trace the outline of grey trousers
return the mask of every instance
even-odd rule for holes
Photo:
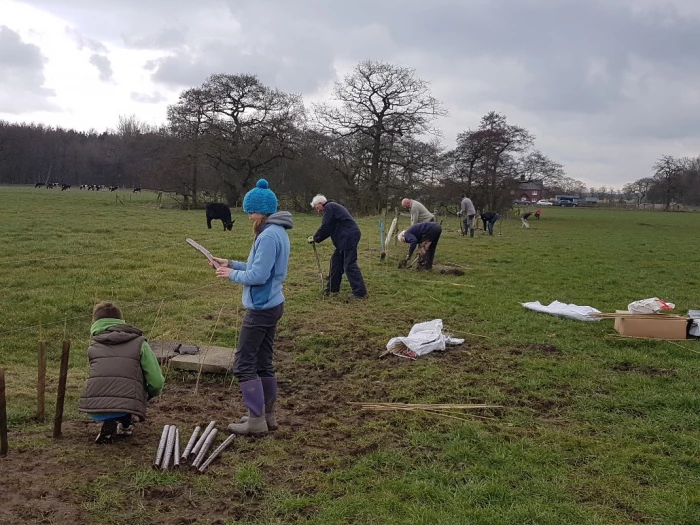
[[[243,322],[239,336],[238,347],[234,357],[233,374],[240,382],[266,377],[274,377],[273,354],[273,345],[277,323],[284,313],[284,302],[279,305],[265,310],[247,310]]]

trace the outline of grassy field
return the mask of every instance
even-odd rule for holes
[[[516,219],[502,222],[502,236],[460,237],[457,218],[447,217],[435,260],[467,267],[463,277],[396,269],[406,250],[391,247],[387,262],[379,262],[378,218],[360,219],[363,235],[359,260],[371,295],[367,302],[321,299],[313,250],[303,241],[320,224],[317,215],[295,215],[285,317],[280,324],[276,358],[280,382],[279,431],[260,439],[241,439],[203,476],[186,471],[158,472],[149,469],[163,424],[176,423],[188,434],[195,425],[216,418],[223,426],[243,413],[239,392],[231,377],[206,377],[194,395],[195,375],[168,371],[165,394],[151,404],[149,418],[128,441],[106,447],[92,444],[98,428],[75,411],[88,364],[85,355],[93,303],[111,298],[122,305],[127,320],[155,339],[233,347],[242,315],[239,286],[216,280],[202,257],[183,242],[190,236],[221,257],[245,259],[252,239],[248,217],[238,212],[233,232],[206,228],[204,212],[157,208],[154,194],[121,194],[123,205],[110,194],[0,186],[0,365],[7,373],[11,454],[0,460],[0,523],[227,524],[643,524],[700,524],[700,347],[693,341],[678,343],[613,338],[612,320],[589,324],[526,311],[520,302],[560,300],[614,312],[636,299],[657,296],[675,303],[679,314],[700,306],[697,275],[700,259],[696,243],[700,214],[546,208],[528,231]],[[36,423],[36,346],[42,336],[49,352],[47,414],[52,414],[61,342],[66,337],[73,342],[64,437],[54,443],[50,424]],[[413,323],[441,317],[447,332],[466,339],[465,344],[412,361],[392,356],[379,358],[390,336],[406,335]],[[421,413],[367,412],[347,403],[355,402],[488,403],[505,407],[461,420]],[[331,245],[319,245],[325,273]]]

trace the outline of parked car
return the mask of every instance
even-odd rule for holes
[[[536,205],[541,206],[553,206],[553,203],[549,201],[545,200],[541,200],[537,201]]]
[[[578,205],[574,202],[569,200],[561,200],[559,204],[560,206],[565,207],[575,207]]]

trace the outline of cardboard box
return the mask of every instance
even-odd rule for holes
[[[649,338],[671,340],[687,339],[687,331],[688,319],[683,317],[672,317],[665,315],[660,315],[651,319],[648,315],[643,318],[636,318],[635,314],[629,314],[629,316],[623,316],[615,318],[614,329],[621,335],[632,337]],[[617,311],[617,313],[624,313],[624,311]]]

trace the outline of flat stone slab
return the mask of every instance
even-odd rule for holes
[[[159,363],[163,364],[177,355],[177,352],[182,344],[177,342],[155,340],[148,342],[153,351]]]
[[[210,373],[223,374],[230,370],[233,362],[234,349],[230,348],[211,346],[204,346],[199,348],[199,353],[195,355],[177,355],[170,360],[170,366],[175,369],[199,371],[201,366],[202,372]]]

